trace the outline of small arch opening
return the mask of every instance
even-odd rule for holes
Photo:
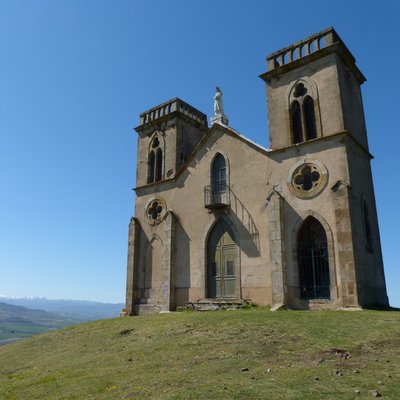
[[[326,46],[325,37],[323,36],[319,38],[318,41],[318,48],[321,49],[325,47]]]
[[[283,55],[282,60],[283,58],[283,65],[284,65],[288,64],[289,60],[289,54],[290,53],[286,52]]]
[[[316,48],[315,50],[315,42],[313,39],[309,44],[309,52],[310,54],[315,52]]]

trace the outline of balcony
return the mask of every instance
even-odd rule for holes
[[[209,185],[204,187],[204,200],[205,208],[212,209],[222,209],[230,207],[230,189],[228,185],[222,184],[215,184],[213,185]]]

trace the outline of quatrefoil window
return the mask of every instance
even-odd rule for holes
[[[298,190],[302,190],[307,191],[311,190],[319,185],[321,178],[321,176],[316,166],[312,164],[306,164],[294,175],[293,179],[293,183]]]
[[[147,204],[146,211],[146,216],[149,223],[153,225],[156,224],[160,223],[161,221],[165,215],[166,211],[166,205],[164,201],[165,200],[157,199],[153,199]]]
[[[292,193],[301,198],[306,198],[313,197],[320,193],[326,186],[328,178],[328,173],[326,167],[320,162],[316,160],[312,162],[302,162],[295,165],[289,173],[288,180],[288,186]]]

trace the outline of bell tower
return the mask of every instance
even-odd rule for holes
[[[269,121],[270,143],[271,149],[276,149],[342,132],[349,134],[368,152],[368,148],[360,86],[366,79],[355,64],[355,59],[339,36],[333,28],[329,28],[267,56],[268,71],[260,76],[266,83]]]
[[[138,134],[137,174],[136,185],[139,187],[158,182],[174,177],[177,172],[200,141],[208,128],[207,123],[207,116],[179,98],[175,98],[158,106],[152,108],[140,114],[140,124],[135,129]]]
[[[281,205],[279,210],[282,228],[282,240],[286,246],[279,261],[272,259],[271,264],[280,266],[276,272],[286,288],[283,295],[276,289],[278,301],[302,307],[308,302],[328,301],[337,306],[388,306],[370,161],[373,157],[369,152],[360,85],[367,81],[356,65],[356,60],[333,28],[329,28],[267,56],[268,71],[260,76],[266,84],[270,149],[270,157],[275,169],[270,174],[276,176],[274,184],[280,187]],[[317,242],[326,243],[320,259],[310,255]],[[312,275],[308,275],[317,261],[325,266],[315,280]],[[318,240],[307,234],[307,229],[314,234],[319,229],[321,233]],[[304,257],[303,243],[307,243],[307,261]],[[319,291],[311,293],[310,287],[317,287]],[[275,230],[270,237],[276,238]],[[270,245],[273,249],[275,244],[272,240]]]

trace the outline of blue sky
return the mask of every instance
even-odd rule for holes
[[[0,179],[0,293],[15,296],[35,295],[53,298],[83,299],[116,302],[124,302],[128,224],[134,207],[136,135],[132,128],[138,125],[140,112],[174,97],[179,97],[211,116],[214,87],[219,84],[224,93],[224,105],[232,127],[263,146],[268,145],[265,85],[258,76],[266,70],[265,55],[330,26],[335,28],[357,60],[357,64],[368,80],[362,87],[370,149],[375,158],[372,162],[388,291],[391,304],[400,307],[399,234],[399,215],[400,189],[396,173],[400,144],[400,129],[397,100],[400,89],[398,77],[400,61],[399,42],[400,3],[396,1],[306,1],[301,3],[297,1],[237,0],[104,1],[50,0],[0,0]]]

